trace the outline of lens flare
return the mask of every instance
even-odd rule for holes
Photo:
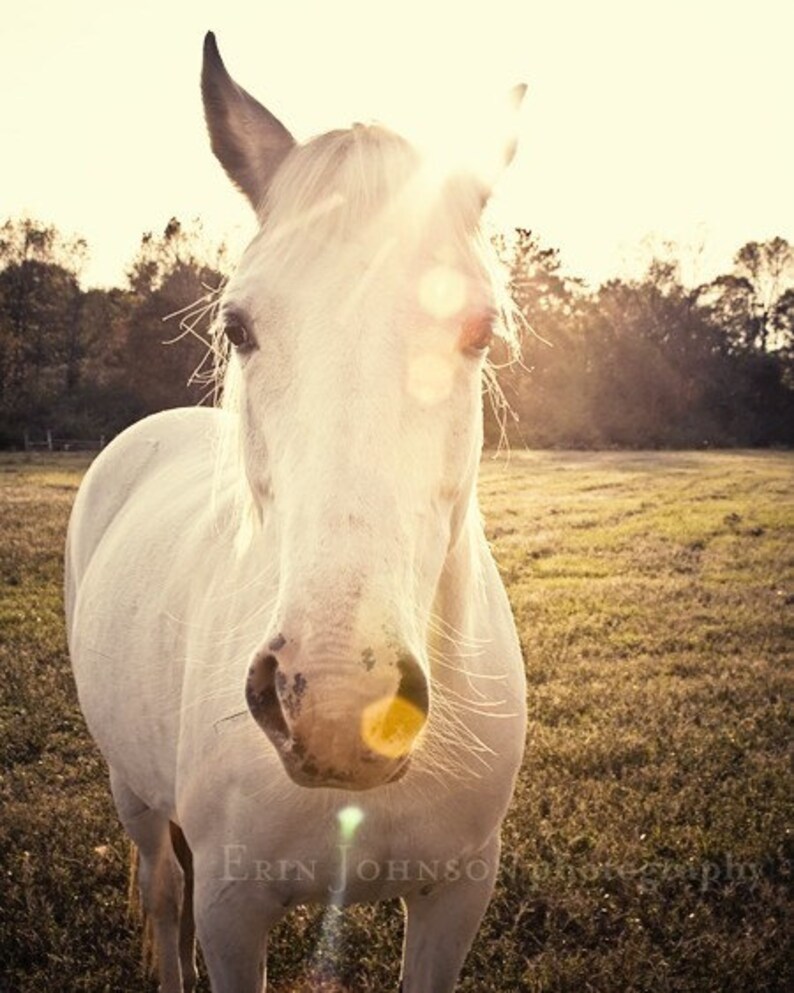
[[[415,705],[399,696],[394,697],[384,697],[366,707],[362,716],[361,733],[364,743],[373,751],[388,758],[398,758],[407,754],[425,723],[425,714]]]
[[[408,367],[407,386],[408,392],[421,403],[427,406],[432,406],[446,399],[452,391],[454,370],[451,356],[429,352],[418,355],[411,360]]]
[[[419,281],[418,294],[420,304],[427,314],[440,321],[452,317],[463,310],[466,302],[466,282],[464,276],[456,269],[447,265],[436,265],[423,274]]]
[[[343,841],[351,841],[358,827],[364,819],[364,813],[362,809],[354,805],[350,805],[339,810],[337,814],[337,819],[339,823],[341,836]]]

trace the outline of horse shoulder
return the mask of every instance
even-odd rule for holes
[[[124,431],[98,456],[89,469],[79,489],[69,524],[67,539],[66,562],[67,618],[71,615],[74,593],[93,555],[110,526],[123,508],[136,499],[150,477],[171,463],[177,463],[193,456],[212,458],[214,439],[219,431],[222,413],[206,408],[186,408],[164,411],[146,418]]]
[[[193,521],[192,506],[202,506],[201,479],[211,488],[214,442],[222,415],[197,409],[170,411],[145,419],[123,433],[98,457],[86,476],[75,503],[67,541],[66,598],[70,653],[81,707],[92,735],[113,769],[148,805],[171,810],[173,803],[183,649],[180,604],[173,599],[180,589],[168,580],[180,543],[180,524]]]

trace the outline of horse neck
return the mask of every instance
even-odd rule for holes
[[[485,596],[485,582],[483,553],[487,548],[475,485],[466,498],[463,522],[459,532],[448,551],[437,589],[433,609],[433,628],[440,627],[447,633],[446,641],[451,645],[469,639],[476,641],[482,637],[480,607]]]

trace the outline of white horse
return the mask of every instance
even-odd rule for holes
[[[141,896],[154,927],[161,991],[175,993],[194,989],[196,932],[215,993],[250,993],[264,989],[267,932],[297,903],[344,904],[402,897],[407,918],[401,979],[403,993],[451,992],[493,890],[504,818],[523,751],[526,699],[522,660],[509,605],[485,538],[475,492],[481,444],[484,355],[500,326],[498,293],[478,219],[488,192],[479,176],[430,173],[408,141],[379,126],[354,126],[298,145],[284,126],[228,76],[211,33],[205,40],[202,91],[212,148],[256,210],[260,227],[223,295],[217,323],[231,350],[224,386],[226,410],[188,409],[155,414],[121,434],[91,466],[77,496],[67,541],[66,598],[70,650],[82,711],[105,758],[120,819],[139,849]]]

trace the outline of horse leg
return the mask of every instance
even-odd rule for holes
[[[195,909],[198,937],[213,993],[263,993],[266,989],[266,961],[267,937],[270,930],[283,917],[285,910],[281,905],[269,899],[267,893],[262,891],[262,884],[254,880],[225,880],[216,874],[202,873],[200,863],[196,864]]]
[[[170,821],[170,833],[172,846],[183,872],[184,886],[182,907],[180,919],[179,948],[184,993],[193,993],[197,979],[195,952],[196,947],[195,936],[195,923],[193,907],[193,873],[192,854],[181,829]]]
[[[138,848],[140,857],[139,882],[141,897],[145,913],[151,921],[154,935],[160,993],[184,993],[180,957],[180,917],[183,899],[183,873],[172,847],[168,820],[166,816],[150,808],[111,770],[111,788],[118,813],[125,830]]]
[[[492,894],[499,861],[500,843],[497,835],[476,858],[463,862],[453,879],[428,892],[417,891],[404,898],[406,924],[400,989],[401,993],[452,993],[465,958],[473,941]]]

